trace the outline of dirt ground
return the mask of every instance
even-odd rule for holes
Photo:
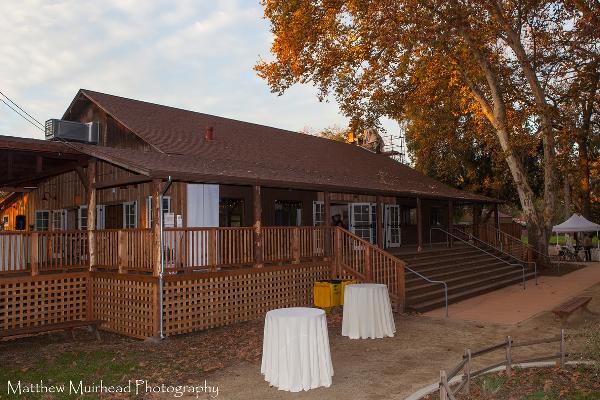
[[[448,369],[457,363],[467,347],[475,349],[503,341],[508,334],[515,340],[553,336],[560,331],[560,323],[547,311],[516,325],[493,325],[414,315],[402,315],[396,319],[396,337],[376,340],[351,340],[341,336],[341,316],[338,311],[328,315],[332,359],[335,373],[332,386],[299,393],[283,392],[268,386],[260,372],[260,361],[262,346],[262,321],[255,321],[193,334],[175,337],[158,344],[147,343],[104,333],[102,342],[96,342],[91,334],[82,331],[74,341],[62,333],[0,343],[0,399],[6,392],[6,380],[12,380],[62,382],[69,379],[100,380],[119,383],[132,379],[143,379],[155,384],[163,383],[177,385],[206,385],[218,389],[218,394],[190,398],[247,399],[402,399],[416,390],[435,381],[441,369]],[[582,328],[590,321],[600,321],[600,317],[577,312],[571,318],[567,328],[572,331]],[[600,313],[600,284],[584,291],[593,297],[590,310]],[[547,344],[514,353],[514,359],[547,352],[551,349]],[[479,361],[489,364],[505,356],[501,352]],[[176,398],[172,395],[143,395],[135,398]],[[70,398],[45,395],[12,398]],[[577,343],[570,343],[571,350],[580,348]],[[123,398],[127,396],[100,396],[104,398]]]

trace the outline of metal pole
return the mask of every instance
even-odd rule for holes
[[[171,185],[172,183],[172,178],[170,175],[168,179],[159,196],[159,211],[160,233],[160,241],[159,245],[160,251],[160,262],[159,285],[159,303],[160,321],[159,325],[160,339],[164,339],[163,326],[163,285],[165,265],[164,246],[164,236],[163,232],[164,228],[164,217],[162,209],[163,197]]]

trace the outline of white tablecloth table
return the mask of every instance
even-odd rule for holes
[[[278,309],[267,312],[265,319],[261,373],[265,376],[265,380],[279,389],[294,392],[312,389],[323,386],[328,387],[332,384],[333,369],[331,359],[326,318],[324,310],[313,308],[297,308]]]
[[[343,320],[342,327],[342,335],[347,336],[351,339],[359,339],[393,337],[396,330],[387,286],[383,284],[353,284],[346,286],[344,294]]]

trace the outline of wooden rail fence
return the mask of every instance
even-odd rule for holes
[[[515,342],[511,336],[508,336],[504,342],[474,351],[466,349],[462,359],[458,364],[448,371],[444,370],[440,370],[439,391],[440,400],[455,400],[457,394],[465,392],[468,396],[470,392],[471,381],[473,378],[486,373],[496,368],[504,366],[508,375],[512,375],[512,369],[515,364],[546,361],[553,360],[557,360],[558,366],[564,367],[566,358],[570,355],[566,352],[566,336],[565,331],[563,328],[558,336],[520,342]],[[514,359],[514,349],[549,343],[559,343],[559,348],[556,353],[539,356],[526,359]],[[505,351],[505,358],[500,362],[477,369],[473,369],[473,360],[484,355],[501,350]],[[461,379],[459,383],[453,387],[449,382],[461,373]]]

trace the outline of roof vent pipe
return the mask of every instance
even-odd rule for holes
[[[212,141],[214,138],[214,129],[212,126],[208,126],[205,131],[205,141]]]

